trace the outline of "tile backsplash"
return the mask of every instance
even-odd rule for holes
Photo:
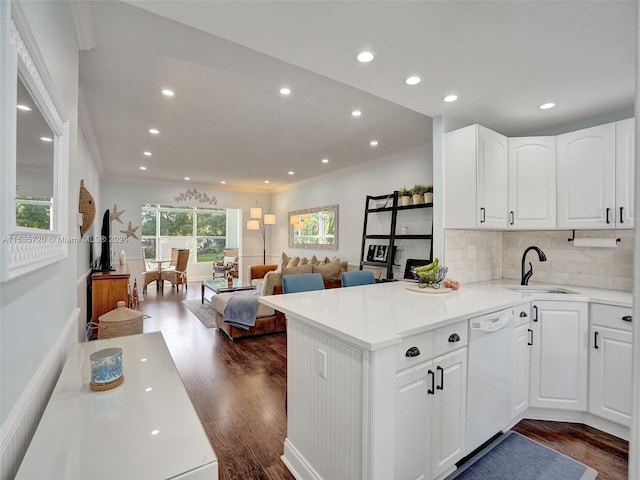
[[[531,281],[631,291],[632,287],[633,243],[633,230],[584,230],[576,231],[576,237],[621,238],[616,248],[589,248],[575,247],[568,239],[572,236],[572,231],[519,231],[445,230],[445,255],[450,277],[464,283],[470,283],[503,278],[520,280],[522,254],[528,246],[535,245],[543,251],[547,258],[547,262],[539,262],[536,252],[529,252],[526,261],[533,264],[533,275]],[[475,252],[476,259],[469,258]]]

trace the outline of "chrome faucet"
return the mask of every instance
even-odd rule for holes
[[[534,250],[538,253],[539,261],[543,262],[547,260],[546,256],[542,250],[536,246],[529,246],[524,252],[522,257],[521,266],[521,285],[528,285],[529,280],[533,274],[533,269],[532,264],[533,263],[529,262],[529,269],[525,274],[525,261],[527,254],[530,250]]]

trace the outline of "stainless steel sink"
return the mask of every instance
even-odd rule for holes
[[[514,286],[512,287],[504,287],[510,290],[523,293],[530,293],[553,294],[577,294],[577,292],[562,288],[554,287],[527,286]]]

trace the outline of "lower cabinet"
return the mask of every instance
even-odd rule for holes
[[[396,374],[395,473],[395,480],[431,479],[435,478],[453,467],[463,454],[465,433],[466,389],[467,363],[467,349],[464,347]]]
[[[632,399],[632,339],[631,308],[591,304],[591,317],[589,359],[589,413],[629,427],[631,423]]]
[[[587,352],[588,324],[588,306],[586,302],[537,301],[532,304],[531,336],[531,361],[530,406],[553,409],[587,411],[587,373],[588,369]]]
[[[532,334],[530,327],[530,304],[516,308],[516,324],[514,330],[512,358],[511,420],[513,420],[524,412],[529,406],[530,361],[530,350]]]

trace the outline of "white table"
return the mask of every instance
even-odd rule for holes
[[[112,479],[166,479],[171,478],[218,479],[218,464],[217,459],[183,385],[161,333],[154,332],[145,334],[95,341],[74,345],[70,352],[63,370],[17,475],[17,480]],[[125,380],[121,386],[102,392],[91,391],[89,387],[91,376],[90,353],[109,347],[120,347],[123,351],[123,369]]]

